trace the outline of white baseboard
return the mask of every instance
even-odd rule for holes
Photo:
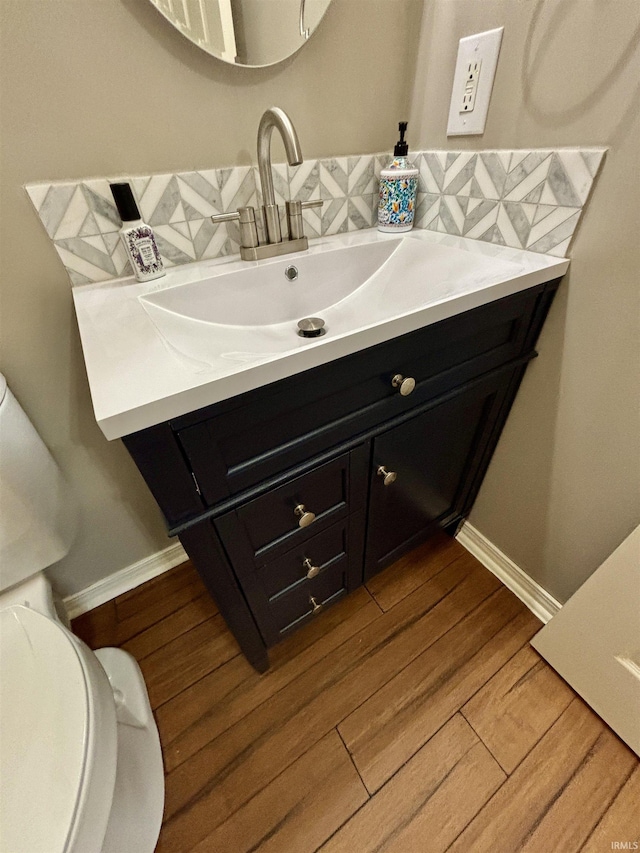
[[[483,535],[467,521],[462,526],[456,535],[456,539],[509,589],[545,624],[560,610],[562,605]]]
[[[64,603],[70,620],[126,592],[182,563],[188,559],[187,555],[180,543],[176,543],[98,581],[87,588],[64,599]]]
[[[562,605],[468,522],[464,522],[455,538],[523,602],[532,612],[546,624]],[[70,620],[110,600],[171,569],[189,559],[180,543],[176,543],[125,568],[64,599],[64,603]]]

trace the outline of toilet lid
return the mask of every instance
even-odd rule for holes
[[[72,641],[61,625],[26,607],[16,605],[0,610],[0,850],[56,853],[64,852],[73,825],[82,785],[88,734],[88,693],[83,666]]]

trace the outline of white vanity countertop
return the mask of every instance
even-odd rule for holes
[[[235,256],[170,268],[164,278],[142,284],[130,278],[74,287],[73,295],[96,419],[107,439],[115,439],[350,354],[563,275],[569,266],[569,260],[417,229],[406,235],[384,234],[372,229],[313,240],[307,252],[259,262],[243,262]],[[208,278],[214,288],[218,276],[255,267],[296,265],[323,252],[390,240],[397,241],[398,247],[380,269],[352,295],[325,309],[319,302],[318,315],[326,319],[327,334],[313,340],[297,337],[295,321],[256,329],[254,352],[245,346],[252,327],[221,326],[192,319],[173,318],[170,335],[162,333],[139,298],[170,288]],[[242,331],[242,347],[229,345],[234,328]]]

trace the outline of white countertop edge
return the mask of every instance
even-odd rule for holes
[[[335,338],[323,338],[314,345],[283,354],[233,373],[154,401],[149,401],[127,410],[111,414],[101,413],[92,394],[96,421],[107,439],[114,440],[254,389],[288,377],[435,323],[562,276],[569,267],[569,259],[540,256],[541,268],[454,298],[431,304],[411,313]],[[91,372],[88,365],[89,380],[91,386]]]

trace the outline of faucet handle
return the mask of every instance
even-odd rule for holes
[[[302,209],[322,206],[324,202],[319,200],[300,201],[298,200],[286,202],[286,207],[287,219],[289,230],[289,236],[291,240],[302,238],[304,234],[302,214]]]
[[[255,215],[255,211],[253,207],[241,207],[237,211],[223,214],[215,214],[210,217],[213,223],[221,223],[230,221],[239,220],[240,224],[241,247],[250,248],[257,247],[259,243]]]

